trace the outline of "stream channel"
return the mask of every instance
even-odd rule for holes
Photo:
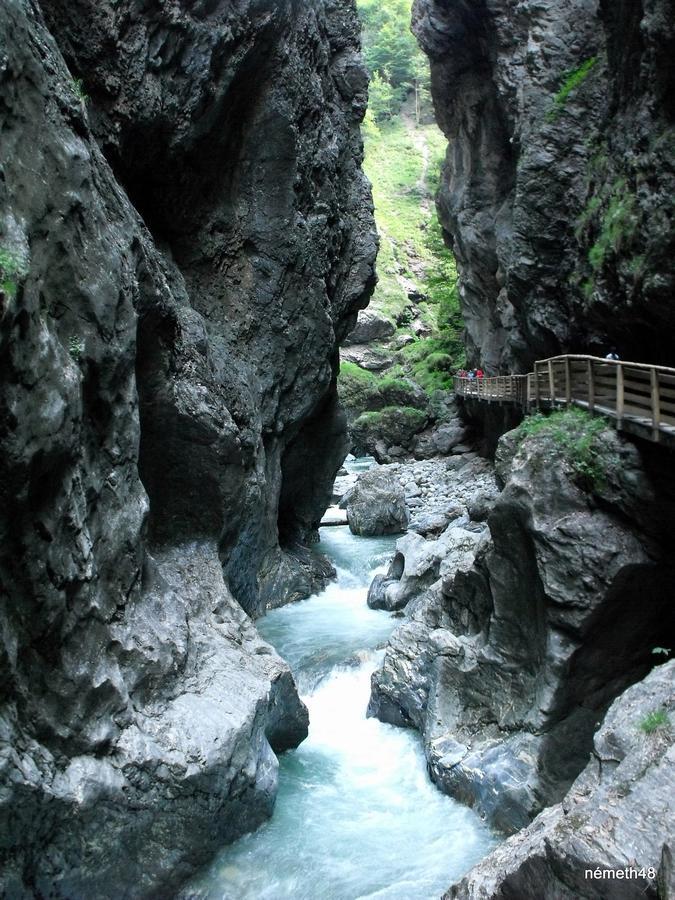
[[[344,526],[321,529],[321,549],[335,565],[339,578],[320,594],[269,613],[257,623],[261,635],[289,662],[310,715],[310,735],[298,748],[281,755],[278,795],[273,819],[224,850],[208,870],[190,885],[189,897],[201,900],[422,900],[437,898],[495,845],[497,839],[476,814],[438,791],[429,779],[420,737],[417,732],[388,725],[366,716],[371,674],[382,660],[383,646],[398,621],[388,612],[368,609],[365,599],[374,574],[385,570],[394,550],[396,537],[364,538],[355,536]],[[362,468],[356,460],[350,470]]]

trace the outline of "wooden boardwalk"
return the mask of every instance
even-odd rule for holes
[[[614,420],[617,428],[647,439],[675,447],[675,369],[631,362],[617,361],[582,355],[566,355],[535,362],[533,372],[526,375],[497,376],[471,379],[454,377],[455,392],[458,396],[490,402],[515,403],[526,409],[559,407],[574,405]]]

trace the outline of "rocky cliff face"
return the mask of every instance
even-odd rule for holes
[[[258,613],[271,598],[262,576],[278,563],[278,535],[285,548],[308,539],[326,503],[345,448],[334,386],[338,344],[370,295],[376,245],[369,190],[361,169],[359,124],[365,110],[367,78],[357,53],[358,29],[353,7],[337,3],[253,2],[200,4],[188,14],[181,5],[47,1],[42,8],[67,60],[90,98],[91,129],[118,179],[164,253],[175,298],[160,290],[156,300],[139,305],[137,372],[141,422],[140,471],[151,502],[151,531],[161,541],[187,532],[213,535],[219,542],[231,586],[247,612]]]
[[[368,188],[360,172],[361,148],[358,127],[366,103],[366,77],[358,55],[357,22],[352,4],[330,2],[75,2],[9,0],[0,7],[0,113],[3,149],[0,188],[2,509],[0,559],[0,886],[11,896],[98,897],[115,884],[118,894],[163,896],[224,842],[259,823],[271,811],[276,787],[276,751],[295,745],[306,735],[307,718],[286,665],[258,637],[247,615],[309,591],[322,575],[303,545],[327,504],[344,445],[344,426],[335,396],[338,343],[369,298],[376,244]]]
[[[413,28],[431,61],[434,99],[439,123],[450,140],[446,169],[438,199],[439,214],[457,256],[470,359],[492,371],[528,371],[532,360],[563,352],[604,352],[614,343],[623,357],[672,365],[673,222],[672,197],[675,186],[675,86],[672,59],[675,48],[672,1],[570,0],[533,3],[527,0],[415,0]]]
[[[592,758],[563,801],[540,815],[533,824],[497,849],[445,895],[445,900],[488,900],[512,896],[523,900],[595,900],[599,898],[656,898],[668,900],[675,892],[675,872],[673,868],[674,821],[668,802],[674,786],[675,759],[672,724],[675,713],[675,661],[654,670],[644,681],[630,688],[613,704],[594,739]]]
[[[544,807],[560,801],[587,761],[595,731],[609,704],[628,686],[644,677],[658,660],[653,648],[675,646],[675,623],[669,597],[675,578],[672,562],[672,494],[654,494],[651,477],[636,448],[608,428],[595,435],[597,455],[585,457],[582,443],[567,443],[564,425],[552,422],[527,439],[512,431],[500,444],[497,469],[503,488],[488,517],[488,528],[458,519],[438,538],[398,544],[406,560],[398,568],[399,593],[408,599],[406,619],[393,635],[381,670],[374,675],[371,712],[384,720],[421,730],[432,775],[444,790],[476,808],[507,834],[523,827]]]

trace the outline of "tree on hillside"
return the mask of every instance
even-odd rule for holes
[[[419,106],[423,96],[429,92],[429,65],[410,30],[411,0],[358,0],[359,14],[363,24],[364,46],[364,56],[373,81],[371,85],[371,98],[377,98],[379,113],[374,111],[375,119],[380,121],[393,115],[411,92],[415,91],[419,119]],[[383,86],[384,81],[391,89],[390,95]],[[385,98],[390,105],[385,107]]]
[[[384,78],[377,70],[372,74],[369,89],[369,110],[371,111],[376,124],[390,118],[395,114],[398,105],[394,89],[385,74]]]

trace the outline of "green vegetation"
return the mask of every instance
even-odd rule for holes
[[[460,332],[451,332],[447,329],[438,336],[414,343],[403,349],[402,355],[406,361],[415,380],[430,394],[437,390],[450,390],[452,386],[452,377],[457,368],[464,363],[465,356]]]
[[[400,367],[395,370],[389,370],[384,376],[370,372],[353,363],[344,360],[341,364],[340,377],[340,396],[345,407],[357,415],[364,411],[377,411],[389,406],[398,406],[418,408],[425,405],[423,401],[424,396],[415,384],[400,375],[402,371]]]
[[[5,247],[0,247],[0,292],[10,299],[15,297],[17,292],[19,283],[28,273],[28,268],[26,260],[20,255],[12,251]]]
[[[588,201],[576,220],[575,235],[579,243],[587,247],[585,271],[579,272],[572,283],[578,287],[584,297],[589,300],[596,289],[597,280],[607,266],[621,272],[624,278],[638,282],[644,278],[650,267],[648,254],[638,252],[641,221],[641,210],[635,186],[627,176],[618,176],[613,172],[605,149],[601,147],[594,153],[589,162],[587,174]]]
[[[441,233],[435,216],[431,212],[430,203],[436,188],[446,144],[445,138],[434,124],[417,127],[406,124],[402,117],[397,117],[374,132],[366,134],[364,168],[372,184],[378,226],[382,232],[383,244],[379,260],[380,269],[384,266],[387,273],[404,272],[413,275],[410,262],[418,257],[429,263],[439,250],[447,258],[451,256],[444,246]],[[436,221],[437,231],[430,235],[425,234],[432,221]]]
[[[356,423],[357,427],[359,424],[373,426],[378,426],[393,418],[401,426],[417,430],[423,427],[427,419],[427,414],[423,411],[412,407],[390,406],[378,411],[369,411],[362,413]]]
[[[390,445],[408,446],[415,436],[424,429],[430,418],[425,411],[416,408],[401,406],[389,406],[379,411],[368,411],[361,414],[352,425],[352,435],[358,447],[365,451],[373,452],[377,441],[383,436]]]
[[[81,104],[85,105],[88,99],[88,96],[84,88],[83,80],[79,78],[73,78],[72,81],[72,88],[73,92]]]
[[[454,258],[445,245],[441,228],[430,200],[437,187],[446,146],[445,138],[434,124],[411,129],[400,116],[366,136],[366,157],[364,167],[373,187],[377,223],[381,239],[378,267],[379,282],[372,305],[401,325],[410,324],[409,286],[414,286],[426,299],[416,305],[433,336],[443,335],[445,342],[444,352],[451,353],[455,367],[462,365],[464,360],[461,334],[463,327],[457,290],[457,273]]]
[[[594,56],[584,61],[577,69],[567,73],[560,88],[555,96],[550,110],[547,115],[547,121],[555,121],[564,108],[570,95],[580,87],[588,77],[598,61],[598,57]]]
[[[521,441],[527,438],[538,437],[548,438],[562,453],[577,478],[590,489],[599,488],[605,483],[610,471],[617,464],[613,454],[607,450],[605,436],[611,430],[603,418],[594,418],[582,410],[573,407],[550,415],[536,414],[526,417],[516,431],[517,440]]]
[[[85,349],[84,341],[79,337],[74,335],[69,338],[68,345],[69,354],[74,361],[79,361]]]
[[[411,10],[411,0],[358,0],[358,10],[363,28],[365,60],[371,76],[369,115],[374,122],[382,122],[395,116],[411,92],[415,99],[416,120],[419,124],[421,108],[428,102],[430,77],[428,63],[410,30]]]
[[[395,362],[384,375],[368,372],[350,362],[342,362],[338,385],[341,399],[352,417],[358,418],[360,428],[376,429],[396,416],[415,429],[429,409],[435,390],[451,388],[452,372],[464,364],[463,325],[459,302],[455,260],[444,241],[433,203],[448,142],[434,123],[430,104],[428,64],[410,31],[412,0],[357,0],[363,25],[364,53],[371,76],[369,111],[364,125],[365,155],[364,169],[372,184],[380,246],[377,266],[379,281],[370,305],[378,314],[391,320],[397,331],[386,343],[386,352]],[[374,342],[369,349],[375,355],[382,346]],[[406,410],[415,409],[416,418],[413,423]]]
[[[637,204],[636,197],[631,191],[625,178],[621,178],[616,180],[612,186],[605,204],[598,198],[597,206],[606,205],[600,221],[600,229],[594,244],[589,248],[588,259],[592,269],[596,272],[602,268],[609,253],[619,254],[624,252],[636,233],[638,223]]]
[[[651,712],[640,722],[640,729],[646,734],[652,734],[658,730],[669,727],[670,723],[669,717],[664,709],[659,709]]]

